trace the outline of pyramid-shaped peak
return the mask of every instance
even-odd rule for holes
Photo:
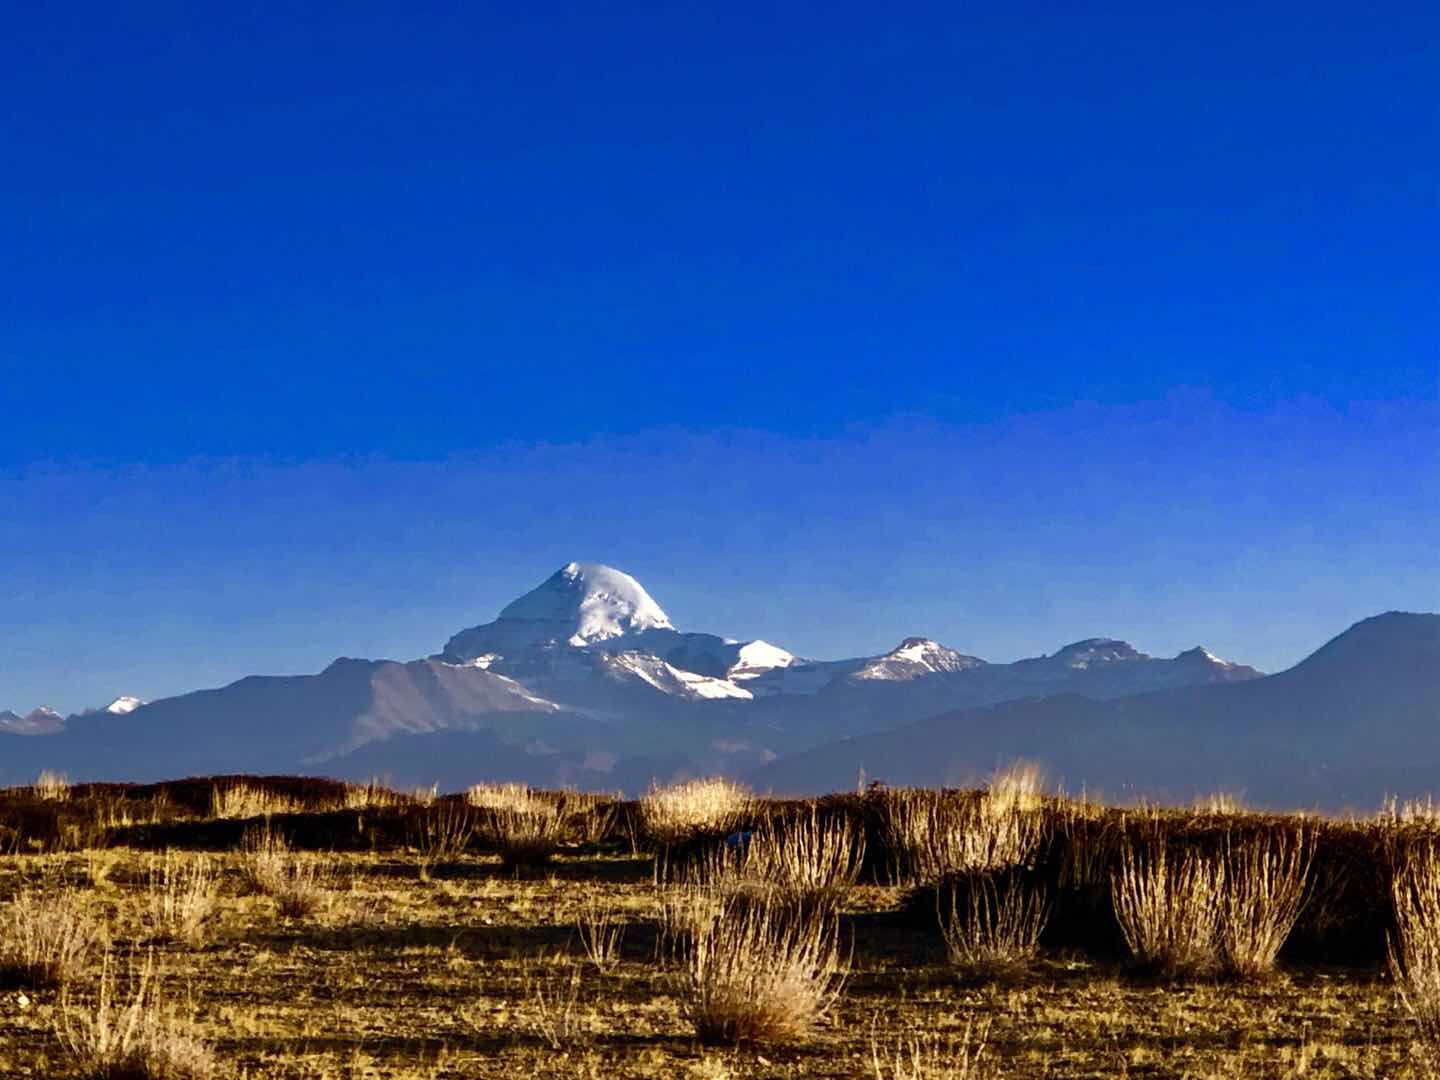
[[[617,569],[597,563],[571,562],[560,569],[538,587],[506,606],[500,613],[499,621],[525,623],[545,631],[544,636],[581,646],[645,630],[674,628],[669,617],[635,578]]]
[[[985,665],[984,660],[961,653],[928,637],[906,637],[895,649],[866,663],[850,677],[851,681],[886,681],[907,680],[929,674],[961,671]]]

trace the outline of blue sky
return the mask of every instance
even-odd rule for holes
[[[1202,6],[1135,4],[1078,13],[1073,4],[549,7],[297,6],[283,14],[151,4],[15,12],[0,47],[0,466],[0,707],[94,705],[121,691],[157,696],[261,671],[313,671],[338,654],[420,656],[573,558],[611,562],[638,575],[679,622],[826,655],[879,650],[916,631],[1000,660],[1104,632],[1162,653],[1200,643],[1269,668],[1287,665],[1353,620],[1386,608],[1440,609],[1440,426],[1440,12],[1432,6]]]

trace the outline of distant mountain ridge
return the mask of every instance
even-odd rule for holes
[[[1361,621],[1288,671],[1264,677],[1214,681],[1109,698],[1064,694],[1025,698],[938,714],[891,729],[830,742],[756,769],[751,778],[765,788],[788,792],[820,791],[851,780],[859,772],[898,786],[964,783],[1015,756],[1044,761],[1052,776],[1113,794],[1146,792],[1183,800],[1218,789],[1241,793],[1266,805],[1374,807],[1386,792],[1414,797],[1440,790],[1440,615],[1392,612]]]
[[[64,717],[55,710],[47,706],[40,706],[23,716],[11,710],[0,711],[0,731],[13,734],[34,735],[52,734],[62,729],[65,723]]]
[[[898,738],[930,768],[943,760],[952,772],[965,759],[982,772],[1006,751],[1044,759],[1027,717],[1048,717],[1061,746],[1073,738],[1105,745],[1105,733],[1157,700],[1249,701],[1226,690],[1253,686],[1269,713],[1245,722],[1280,730],[1295,713],[1280,700],[1294,695],[1344,729],[1365,706],[1337,685],[1317,704],[1310,688],[1341,668],[1346,681],[1360,651],[1382,685],[1366,692],[1411,717],[1409,668],[1426,656],[1431,623],[1358,625],[1289,671],[1271,677],[1197,647],[1172,658],[1154,658],[1117,639],[1102,636],[1074,642],[1047,656],[995,664],[924,637],[908,637],[883,655],[839,660],[809,660],[771,643],[681,630],[635,578],[609,566],[575,561],[502,609],[496,619],[459,631],[432,657],[407,662],[341,659],[317,675],[245,678],[228,686],[148,703],[122,696],[106,708],[73,716],[0,714],[0,782],[25,782],[39,768],[60,768],[79,778],[150,779],[190,772],[308,771],[363,778],[376,771],[423,783],[448,775],[633,789],[672,775],[718,772],[753,776],[765,785],[828,783],[858,755],[893,764],[897,783],[915,770],[884,747]],[[946,717],[989,717],[994,729],[948,744],[950,727],[924,727]],[[1185,721],[1201,730],[1224,730],[1229,706]],[[1097,774],[1112,770],[1082,756],[1074,760]],[[1168,713],[1153,722],[1160,731],[1175,726]],[[1113,760],[1129,760],[1122,745]]]

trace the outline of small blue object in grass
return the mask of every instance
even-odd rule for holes
[[[728,847],[741,849],[748,848],[752,835],[752,831],[738,831],[728,835],[725,841]]]

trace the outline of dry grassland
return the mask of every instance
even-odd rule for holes
[[[1112,810],[1000,785],[988,793],[881,792],[784,805],[710,787],[695,811],[657,792],[634,804],[573,793],[490,788],[451,798],[289,780],[195,781],[149,788],[58,788],[50,777],[42,790],[0,792],[0,1077],[118,1080],[289,1077],[883,1078],[1038,1077],[1422,1077],[1436,1075],[1440,1006],[1440,862],[1424,815],[1347,823],[1202,811]]]

